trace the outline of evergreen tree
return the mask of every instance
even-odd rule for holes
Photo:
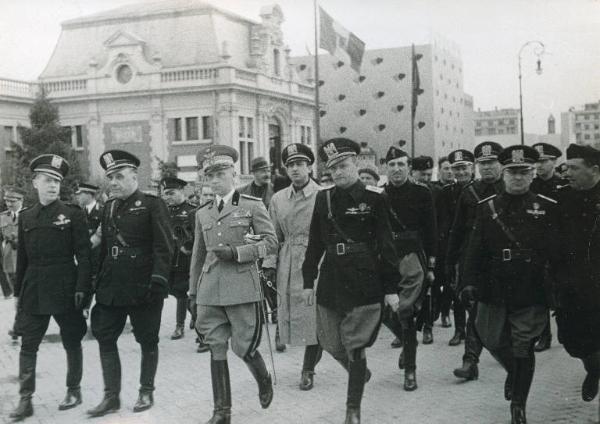
[[[29,166],[31,160],[42,154],[55,154],[65,158],[70,164],[70,172],[61,184],[61,199],[70,201],[78,183],[85,180],[85,175],[82,171],[76,153],[71,144],[71,130],[61,126],[57,107],[47,98],[46,92],[42,89],[38,95],[30,111],[30,128],[24,127],[19,127],[21,144],[12,143],[15,153],[13,164],[14,185],[25,190],[29,201],[35,201],[36,195],[31,183],[31,173]]]

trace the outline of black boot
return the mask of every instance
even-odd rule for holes
[[[475,362],[470,359],[465,357],[463,359],[463,363],[461,367],[454,369],[453,373],[457,378],[461,378],[469,381],[478,379],[478,366]]]
[[[320,345],[316,344],[317,345],[312,345],[306,346],[305,350],[301,380],[299,387],[300,389],[305,391],[310,390],[313,388],[314,369],[316,365],[320,360],[322,356],[322,349]]]
[[[447,315],[442,315],[441,320],[441,324],[442,328],[450,328],[452,325],[450,321],[449,315],[445,314]]]
[[[67,392],[65,398],[59,405],[58,410],[66,410],[77,406],[82,403],[80,385],[82,377],[82,350],[80,346],[78,349],[74,349],[66,350],[67,358],[67,379],[66,377]]]
[[[448,345],[451,346],[456,346],[460,345],[463,340],[465,340],[465,335],[464,330],[457,328],[456,327],[453,337],[449,340]]]
[[[402,370],[405,368],[405,362],[404,353],[404,349],[400,354],[398,360],[398,368]]]
[[[527,358],[514,358],[513,362],[512,383],[513,381],[511,408],[511,424],[527,424],[526,413],[526,404],[531,385],[533,378],[535,367],[535,357],[533,354]]]
[[[428,326],[424,326],[426,327],[423,327],[423,344],[427,345],[428,344],[432,344],[433,342],[434,341],[432,332],[432,328]]]
[[[587,374],[582,385],[582,399],[587,402],[594,400],[598,393],[599,388],[600,370],[600,351],[590,355],[582,360]]]
[[[286,349],[286,345],[280,342],[279,327],[277,327],[276,330],[275,339],[276,351],[279,352],[284,352]]]
[[[31,399],[34,392],[35,392],[36,362],[37,357],[36,353],[30,353],[21,351],[19,358],[19,378],[20,388],[19,392],[20,398],[18,405],[8,416],[15,421],[19,421],[24,419],[33,415],[33,407]]]
[[[273,390],[271,377],[267,370],[263,359],[259,352],[255,350],[253,356],[246,356],[245,361],[252,374],[257,382],[259,391],[259,400],[262,408],[264,409],[268,408],[272,401],[273,397]]]
[[[349,363],[349,373],[347,395],[347,408],[345,424],[360,424],[360,410],[364,389],[366,373],[367,369],[366,364],[366,358],[350,360]]]
[[[121,387],[121,365],[118,351],[112,351],[110,352],[101,352],[100,357],[103,375],[104,385],[105,387],[103,400],[94,408],[87,411],[87,414],[93,417],[98,417],[115,412],[120,409],[120,400],[119,396]]]
[[[211,373],[213,393],[214,405],[213,415],[209,421],[205,424],[231,424],[231,394],[229,370],[227,360],[215,360],[211,359]]]
[[[548,312],[548,321],[546,326],[534,348],[535,352],[542,352],[551,348],[552,337],[550,325],[550,317]]]
[[[513,365],[513,359],[512,352],[508,349],[490,352],[493,357],[500,363],[507,373],[504,386],[504,396],[507,401],[512,400],[512,385],[513,387],[512,375],[514,366]]]
[[[171,340],[176,340],[180,339],[184,337],[184,333],[185,319],[187,311],[187,299],[185,298],[179,299],[178,297],[176,308],[176,328],[171,336]]]
[[[153,351],[142,351],[140,377],[140,387],[138,399],[134,406],[133,411],[136,412],[141,412],[151,408],[153,405],[153,401],[154,381],[158,364],[159,355],[158,348]]]
[[[347,358],[339,359],[341,358],[335,358],[338,363],[348,372],[349,372],[349,362]],[[372,376],[372,374],[368,367],[366,370],[365,377],[365,383],[369,382]]]
[[[403,342],[402,342],[401,338],[397,337],[395,337],[391,344],[390,344],[393,349],[400,348],[403,346]]]
[[[417,346],[416,331],[412,325],[409,325],[404,331],[403,337],[404,343],[403,353],[405,371],[404,374],[404,391],[413,391],[417,389],[416,370],[416,360]]]

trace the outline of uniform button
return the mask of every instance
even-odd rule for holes
[[[220,226],[221,224],[220,220],[218,223],[217,221],[217,225]]]
[[[220,232],[216,235],[220,236],[223,234]]]
[[[219,243],[218,246],[223,246],[223,243]]]

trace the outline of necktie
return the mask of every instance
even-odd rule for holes
[[[224,206],[224,202],[223,199],[221,199],[218,205],[218,211],[221,212]]]

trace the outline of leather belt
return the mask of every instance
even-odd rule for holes
[[[327,246],[327,252],[334,255],[341,256],[354,254],[372,252],[368,244],[363,242],[359,242],[357,243],[339,243]]]
[[[112,259],[116,259],[117,257],[128,256],[133,258],[139,255],[149,254],[153,251],[151,249],[138,247],[130,247],[112,246],[109,250],[108,254],[114,258]]]
[[[506,262],[513,260],[518,260],[531,261],[532,257],[532,249],[511,249],[507,248],[501,250],[501,255],[498,257],[495,256],[496,259],[500,259],[501,261]]]

